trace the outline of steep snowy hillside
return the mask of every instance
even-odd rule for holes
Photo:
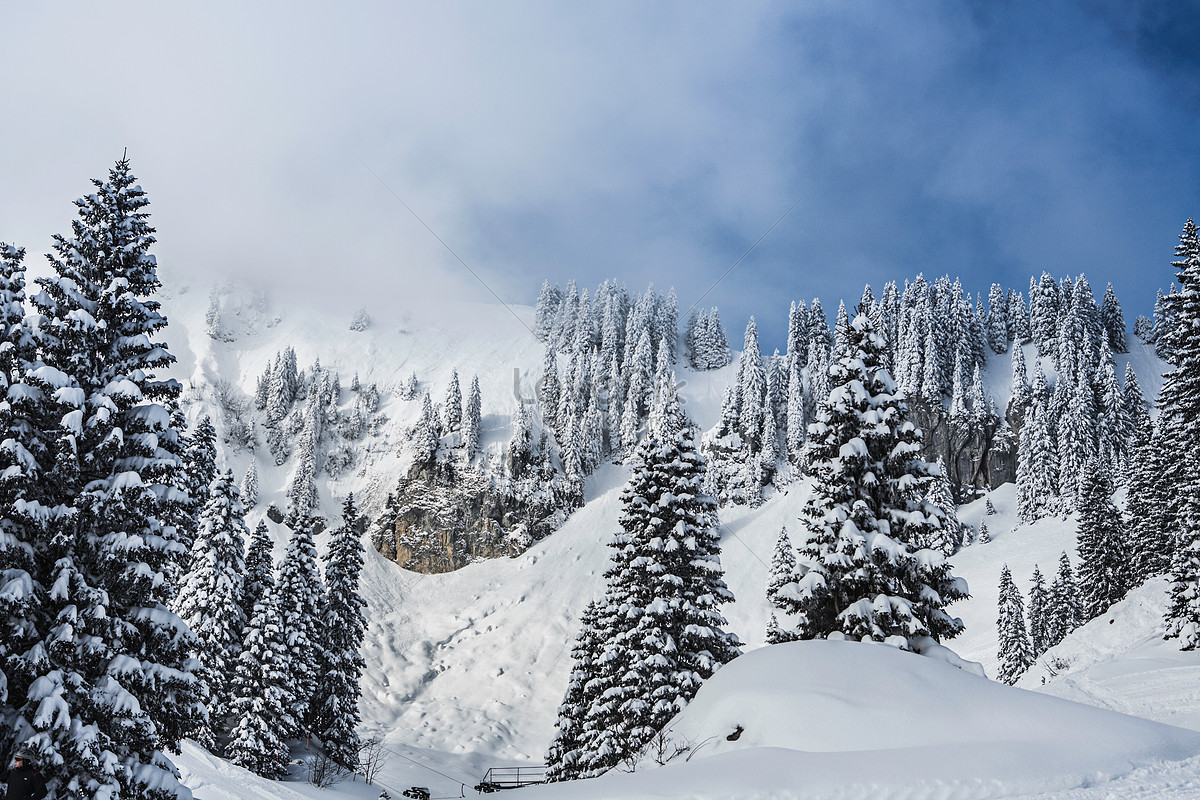
[[[364,647],[363,732],[382,736],[389,756],[379,782],[393,789],[418,784],[455,797],[493,765],[541,763],[570,668],[569,652],[583,607],[600,593],[627,469],[607,464],[586,481],[585,504],[559,531],[518,556],[476,563],[455,572],[428,576],[407,572],[368,548],[362,583],[370,622]],[[351,330],[352,314],[306,309],[231,289],[220,295],[220,336],[212,338],[206,287],[168,287],[164,304],[170,323],[167,338],[179,362],[175,375],[185,382],[189,418],[209,413],[224,432],[223,405],[251,402],[258,378],[281,349],[294,347],[301,369],[317,360],[348,384],[353,376],[380,389],[382,422],[363,438],[352,466],[335,477],[317,476],[322,511],[335,520],[343,497],[351,491],[371,514],[410,463],[404,448],[406,430],[418,419],[420,403],[401,399],[399,390],[412,373],[437,398],[455,368],[464,381],[478,374],[483,398],[483,449],[497,456],[508,440],[519,403],[532,397],[545,349],[528,331],[532,310],[473,304],[440,311],[435,319],[371,309],[375,320],[364,330]],[[1167,712],[1180,687],[1174,680],[1200,665],[1200,661],[1153,643],[1156,595],[1152,584],[1129,601],[1144,611],[1122,617],[1121,635],[1110,640],[1093,635],[1100,620],[1080,630],[1055,649],[1073,664],[1069,675],[1048,682],[1044,690],[1100,706],[1200,729],[1200,714]],[[973,597],[949,609],[966,622],[966,632],[949,646],[996,674],[996,588],[1002,564],[1009,564],[1023,591],[1035,562],[1049,573],[1064,550],[1074,559],[1075,522],[1053,519],[1017,526],[1011,484],[990,493],[996,516],[986,516],[982,500],[960,509],[960,519],[974,526],[985,520],[994,541],[966,548],[953,559],[955,573],[967,578]],[[802,480],[770,493],[762,506],[722,509],[722,561],[736,602],[723,610],[749,651],[761,647],[769,613],[764,591],[771,551],[782,526],[800,538],[799,512],[809,491]],[[697,764],[691,777],[633,776],[628,791],[692,798],[719,775],[751,788],[761,770],[771,771],[786,786],[810,774],[834,775],[856,760],[843,753],[818,762],[806,754],[732,753]],[[1089,760],[1090,745],[1079,743],[1080,760],[1054,765],[1044,758],[1046,780],[1028,784],[1021,769],[999,758],[990,763],[989,779],[960,796],[1000,797],[1085,786],[1160,758],[1179,758],[1200,752],[1184,734],[1171,734],[1174,750],[1120,750],[1136,735],[1112,734],[1126,766],[1107,770]],[[260,782],[190,746],[180,763],[201,798],[335,796],[307,785]],[[261,497],[249,520],[252,527],[270,502],[283,507],[294,464],[277,466],[266,449],[224,447],[220,462],[241,478],[254,457]],[[716,423],[732,366],[713,372],[679,371],[682,398],[690,415],[706,428]],[[1160,362],[1139,345],[1130,358],[1149,397],[1158,392]],[[999,407],[1006,400],[1010,369],[1007,356],[992,357],[985,379]],[[947,702],[965,709],[1011,690],[981,682]],[[942,742],[920,742],[976,766],[984,747],[966,754]],[[625,788],[589,789],[581,784],[561,796],[616,796]],[[360,798],[379,795],[361,784],[340,784],[335,792]],[[1157,772],[1145,780],[1191,780],[1183,767],[1169,779]],[[1146,658],[1163,658],[1163,670],[1144,669]],[[915,769],[889,788],[911,787]],[[934,786],[926,786],[905,796],[935,796]],[[1042,706],[1028,705],[1028,720],[1040,719]],[[273,525],[280,555],[286,529]],[[914,666],[914,684],[934,679]],[[692,766],[663,769],[663,776],[689,770]]]

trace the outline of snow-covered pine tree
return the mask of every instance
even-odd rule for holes
[[[807,431],[807,418],[805,414],[805,399],[803,390],[804,384],[802,376],[800,362],[796,360],[791,362],[787,390],[786,413],[787,422],[786,435],[786,454],[788,462],[795,467],[801,467]]]
[[[288,688],[291,682],[287,636],[278,613],[275,588],[271,588],[255,599],[252,615],[246,627],[244,642],[238,661],[231,692],[234,722],[227,751],[232,762],[266,778],[277,779],[285,777],[288,769],[287,750],[284,739],[299,728],[290,711],[295,701]]]
[[[1111,501],[1112,488],[1097,458],[1090,458],[1086,464],[1080,483],[1080,493],[1077,505],[1079,513],[1078,547],[1079,561],[1078,578],[1082,596],[1082,611],[1086,621],[1102,614],[1125,595],[1130,585],[1129,562],[1126,550],[1126,533],[1123,528],[1121,515]]]
[[[772,554],[766,591],[766,600],[780,614],[772,613],[772,624],[768,629],[766,640],[769,645],[796,639],[794,633],[781,627],[778,621],[778,615],[786,613],[789,607],[789,603],[780,596],[789,585],[794,585],[799,578],[795,550],[784,526],[778,537]]]
[[[552,286],[548,280],[544,280],[535,305],[534,324],[534,334],[541,341],[546,342],[552,331],[562,304],[562,290],[556,285]]]
[[[981,521],[979,525],[978,532],[976,539],[977,543],[983,545],[989,544],[991,541],[990,533],[985,522]]]
[[[243,507],[248,510],[253,508],[257,505],[259,492],[259,487],[256,460],[252,457],[244,475],[240,487],[240,491]]]
[[[1058,425],[1059,486],[1063,499],[1072,505],[1079,492],[1080,482],[1088,460],[1097,456],[1099,451],[1096,439],[1097,417],[1094,406],[1094,394],[1084,372],[1080,370],[1078,379],[1070,390],[1068,406]]]
[[[40,598],[34,586],[40,571],[38,562],[50,540],[39,499],[49,488],[42,485],[43,468],[32,453],[43,450],[39,430],[50,426],[38,423],[43,414],[54,409],[40,389],[24,379],[35,357],[30,329],[23,322],[25,315],[25,290],[24,249],[0,242],[0,387],[5,401],[0,403],[0,580],[5,585],[0,594],[0,707],[0,752],[9,753],[21,744],[27,732],[14,724],[17,709],[24,706],[31,681],[36,678],[45,623]]]
[[[1170,499],[1166,517],[1167,528],[1175,538],[1175,548],[1189,547],[1198,520],[1188,519],[1189,509],[1200,504],[1200,431],[1194,423],[1200,416],[1200,241],[1194,221],[1188,219],[1175,252],[1179,257],[1172,265],[1178,268],[1179,292],[1168,297],[1168,308],[1174,321],[1174,330],[1166,337],[1172,370],[1165,374],[1158,402],[1163,443],[1163,467],[1159,479],[1166,490],[1158,493]]]
[[[1049,648],[1047,632],[1047,617],[1049,597],[1044,577],[1035,563],[1031,581],[1031,587],[1029,593],[1028,618],[1029,639],[1033,660],[1039,657]]]
[[[1070,633],[1079,627],[1084,620],[1082,608],[1073,571],[1066,552],[1060,555],[1058,572],[1050,588],[1046,619],[1046,640],[1049,648],[1057,645]]]
[[[601,615],[604,609],[602,602],[592,601],[585,609],[582,615],[580,629],[571,652],[573,666],[563,700],[559,707],[554,738],[550,744],[546,758],[546,782],[558,782],[583,777],[590,764],[592,755],[583,745],[597,733],[592,729],[585,734],[586,718],[593,703],[597,701],[596,680],[608,667],[600,662],[605,643],[605,634],[612,624]]]
[[[70,237],[55,235],[50,276],[38,279],[36,340],[43,363],[29,375],[57,408],[40,434],[46,442],[42,500],[53,535],[39,554],[38,585],[56,588],[46,596],[37,635],[44,643],[27,696],[10,697],[22,741],[37,735],[37,750],[61,793],[189,798],[162,750],[173,750],[202,720],[201,684],[188,657],[196,642],[187,627],[169,608],[184,551],[172,522],[183,514],[181,497],[183,441],[172,420],[181,385],[158,375],[175,360],[157,334],[166,323],[153,296],[159,288],[147,200],[124,158],[79,201]]]
[[[230,691],[247,620],[244,614],[244,576],[246,572],[244,541],[248,534],[238,490],[230,470],[210,483],[207,503],[201,512],[187,572],[175,605],[178,614],[198,638],[197,657],[202,665],[209,688],[209,725],[201,741],[210,746],[224,729],[224,721],[232,712]]]
[[[1028,381],[1026,363],[1022,346],[1016,344],[1012,350],[1012,378],[1010,399],[1006,411],[1006,417],[1014,429],[1021,430],[1027,418],[1027,414],[1033,403],[1032,393]]]
[[[603,616],[610,626],[603,633],[602,674],[596,678],[596,693],[586,715],[580,766],[584,777],[600,774],[639,751],[692,699],[702,682],[738,654],[740,644],[734,635],[724,632],[719,606],[733,598],[723,581],[720,563],[715,501],[700,490],[706,467],[686,428],[672,441],[662,441],[652,432],[640,443],[634,458],[633,473],[622,495],[621,532],[614,540],[613,564],[607,572]]]
[[[987,318],[987,344],[997,354],[1005,352],[1012,338],[1009,333],[1008,314],[1008,308],[1003,289],[1000,284],[992,283],[989,294],[989,308]]]
[[[1026,414],[1025,423],[1021,429],[1018,450],[1018,465],[1016,487],[1017,515],[1023,522],[1031,522],[1055,512],[1058,508],[1057,495],[1058,462],[1047,420],[1048,414],[1035,396],[1034,403]],[[1042,376],[1039,368],[1037,377]]]
[[[840,301],[835,320],[832,357],[837,362],[848,355],[847,350],[849,346],[849,318],[844,301]]]
[[[409,433],[414,445],[414,463],[430,467],[436,460],[440,442],[441,433],[430,395],[427,391],[423,396],[421,417]]]
[[[279,622],[286,636],[285,667],[288,679],[284,687],[291,704],[287,710],[295,726],[278,732],[285,738],[295,738],[305,731],[311,731],[315,712],[319,710],[315,693],[319,674],[321,648],[329,633],[323,629],[326,604],[325,590],[318,570],[316,549],[313,540],[316,519],[305,509],[291,507],[286,522],[291,532],[285,555],[280,564],[275,597]]]
[[[462,434],[466,457],[469,462],[478,454],[482,430],[481,409],[481,397],[478,376],[474,374],[466,399],[466,403],[462,421]]]
[[[1011,340],[1018,344],[1025,344],[1030,341],[1031,335],[1029,314],[1024,297],[1020,292],[1010,290],[1008,295],[1009,309],[1009,335]]]
[[[189,496],[188,513],[178,533],[181,543],[190,550],[198,523],[198,519],[207,502],[209,486],[217,476],[217,466],[216,431],[209,416],[204,414],[187,440],[184,458],[184,488]]]
[[[1124,435],[1129,426],[1125,419],[1125,412],[1122,392],[1116,376],[1116,370],[1111,349],[1106,338],[1102,338],[1097,366],[1093,381],[1096,399],[1098,456],[1101,460],[1101,469],[1114,477],[1118,483],[1123,483],[1128,459],[1127,444]]]
[[[1034,661],[1034,657],[1025,624],[1023,603],[1018,589],[1013,581],[1008,566],[1004,564],[1001,574],[998,605],[999,667],[998,680],[1012,686]]]
[[[443,427],[444,432],[452,432],[460,428],[462,420],[462,397],[459,378],[457,369],[453,369],[445,398],[442,405]]]
[[[1122,309],[1116,297],[1112,284],[1108,283],[1102,299],[1100,311],[1100,321],[1108,343],[1113,352],[1120,353],[1128,352],[1127,341],[1126,325]]]
[[[745,332],[743,351],[739,360],[738,371],[737,394],[739,414],[738,419],[738,431],[749,454],[757,453],[761,446],[763,415],[766,402],[766,376],[763,361],[759,347],[757,327],[754,317],[750,317]]]
[[[1164,639],[1179,639],[1180,649],[1186,651],[1195,649],[1200,643],[1200,509],[1193,497],[1185,508],[1184,518],[1186,527],[1177,539],[1172,555],[1169,573],[1168,607],[1164,615],[1165,628]]]
[[[937,474],[926,479],[927,487],[926,499],[940,510],[944,521],[942,525],[931,531],[932,537],[930,541],[917,543],[923,547],[928,547],[937,551],[949,558],[963,543],[963,527],[958,519],[949,474],[943,458],[939,456],[937,464]]]
[[[705,369],[711,370],[723,367],[731,362],[731,354],[726,333],[720,320],[718,308],[712,307],[707,318],[705,342]]]
[[[318,505],[319,497],[315,479],[316,442],[314,432],[307,425],[300,437],[297,452],[296,466],[287,493],[290,506],[306,513]]]
[[[1175,537],[1168,522],[1170,497],[1165,495],[1160,475],[1164,469],[1164,440],[1159,428],[1147,421],[1146,425],[1139,429],[1131,451],[1125,517],[1129,539],[1128,543],[1131,586],[1142,585],[1148,578],[1168,572],[1175,549]]]
[[[966,583],[951,575],[943,556],[920,548],[945,521],[938,507],[915,496],[916,486],[931,474],[931,467],[919,457],[921,433],[907,419],[907,405],[888,372],[879,365],[882,342],[867,316],[860,313],[850,325],[850,355],[830,367],[832,390],[810,430],[808,460],[815,483],[802,518],[811,535],[800,554],[810,567],[799,583],[794,608],[800,638],[866,638],[897,643],[909,649],[919,649],[923,637],[951,638],[963,630],[961,621],[946,614],[944,606],[967,595]]]
[[[253,614],[254,605],[275,585],[273,555],[274,546],[266,521],[260,519],[246,547],[245,566],[241,604],[244,618],[248,621]]]
[[[349,768],[357,766],[360,743],[355,729],[360,720],[358,701],[361,694],[359,679],[365,663],[360,652],[366,624],[364,613],[366,603],[359,591],[359,577],[363,563],[363,551],[359,531],[361,520],[351,494],[342,505],[343,524],[332,532],[325,560],[325,578],[327,587],[321,672],[318,684],[317,701],[320,705],[315,716],[315,729],[329,756],[338,763]]]

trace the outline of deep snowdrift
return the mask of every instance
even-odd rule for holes
[[[563,798],[718,797],[931,797],[986,798],[1066,790],[1105,782],[1138,768],[1200,755],[1200,734],[995,683],[930,659],[882,645],[844,642],[801,642],[759,649],[732,662],[711,679],[669,729],[677,741],[694,744],[691,761],[653,769],[643,762],[636,773],[529,790],[529,797]]]

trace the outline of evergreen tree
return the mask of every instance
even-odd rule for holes
[[[746,327],[743,351],[739,361],[737,390],[738,410],[738,430],[746,447],[751,454],[757,452],[761,448],[762,426],[766,401],[766,375],[759,347],[756,321],[751,317]]]
[[[481,411],[481,396],[478,378],[476,374],[473,378],[466,400],[466,407],[462,419],[462,430],[463,440],[467,461],[473,460],[479,449],[482,428]]]
[[[766,598],[769,605],[780,612],[786,612],[790,605],[782,594],[787,586],[795,584],[798,579],[798,575],[795,550],[791,543],[785,526],[781,531],[772,554],[766,591]],[[772,614],[773,626],[768,631],[774,630],[774,635],[768,637],[768,643],[772,644],[795,639],[794,634],[789,631],[785,632],[779,626],[776,614]]]
[[[603,604],[593,601],[584,609],[579,633],[571,652],[573,665],[564,699],[559,707],[556,725],[556,733],[549,747],[546,759],[547,766],[545,776],[548,783],[582,778],[592,755],[583,747],[588,734],[594,735],[596,731],[585,732],[587,717],[592,704],[597,700],[596,683],[606,666],[600,663],[605,643],[604,633],[610,628],[610,621],[602,618]]]
[[[548,427],[552,429],[556,428],[558,421],[556,416],[560,401],[561,392],[558,371],[556,354],[552,347],[548,346],[545,352],[542,376],[539,386],[538,398],[543,420]]]
[[[1200,416],[1200,242],[1194,222],[1188,219],[1176,250],[1178,258],[1173,264],[1178,270],[1179,292],[1168,297],[1168,308],[1174,320],[1174,329],[1166,339],[1173,369],[1165,375],[1158,402],[1163,443],[1163,467],[1160,477],[1163,486],[1170,488],[1162,494],[1170,498],[1165,523],[1177,547],[1187,547],[1194,522],[1187,517],[1189,507],[1200,501],[1200,430],[1194,423]]]
[[[414,444],[414,463],[430,467],[436,460],[440,442],[441,433],[429,393],[425,392],[422,402],[422,411],[419,420],[410,432],[410,436]]]
[[[958,520],[952,487],[944,460],[940,456],[937,463],[937,474],[927,478],[928,490],[926,499],[940,510],[944,521],[941,527],[934,529],[931,540],[918,544],[941,552],[945,556],[951,556],[963,543],[962,525]]]
[[[790,368],[787,390],[786,413],[787,424],[786,431],[786,450],[788,462],[798,467],[802,464],[807,431],[807,419],[805,415],[805,399],[803,389],[803,379],[798,361],[793,361]]]
[[[1167,572],[1176,548],[1173,534],[1168,522],[1170,497],[1163,493],[1170,488],[1162,485],[1164,435],[1148,422],[1138,430],[1131,454],[1126,509],[1131,586],[1139,585],[1149,578]]]
[[[985,522],[981,521],[979,525],[978,534],[975,540],[981,545],[985,545],[991,542],[990,534]]]
[[[1034,657],[1025,624],[1023,603],[1019,591],[1013,581],[1008,566],[1004,565],[1002,569],[999,591],[999,616],[998,620],[999,648],[998,658],[1000,662],[998,679],[1002,682],[1012,686],[1034,661]]]
[[[946,614],[944,606],[966,596],[966,583],[952,576],[942,555],[919,549],[946,522],[939,508],[914,496],[914,487],[931,474],[931,467],[919,458],[920,434],[907,419],[907,406],[891,377],[880,365],[881,342],[868,317],[860,313],[850,325],[849,355],[829,368],[834,386],[811,431],[807,456],[815,482],[802,518],[811,535],[801,553],[809,568],[800,580],[791,612],[798,618],[798,635],[804,639],[838,637],[894,640],[911,649],[918,649],[921,637],[952,638],[962,630],[962,622]]]
[[[266,593],[255,600],[252,615],[246,629],[243,647],[239,658],[232,688],[234,726],[231,732],[227,751],[232,762],[269,779],[281,779],[287,775],[287,750],[284,740],[289,732],[299,729],[290,711],[295,699],[289,692],[290,681],[287,636],[281,623],[276,603],[276,590],[268,589]]]
[[[1048,428],[1047,413],[1037,399],[1030,408],[1020,433],[1016,490],[1017,515],[1023,522],[1032,522],[1057,511],[1056,495],[1057,489],[1058,463],[1053,441]]]
[[[1200,643],[1200,526],[1195,499],[1188,504],[1186,518],[1188,526],[1179,538],[1173,551],[1168,575],[1170,582],[1167,611],[1164,616],[1165,626],[1164,639],[1178,638],[1181,650],[1194,650]]]
[[[1009,312],[1008,316],[1010,340],[1018,344],[1024,344],[1030,341],[1031,335],[1029,314],[1024,298],[1021,293],[1010,290],[1009,295]]]
[[[240,492],[242,499],[242,504],[245,509],[252,509],[257,505],[258,501],[259,489],[256,460],[252,458],[240,486]]]
[[[1126,326],[1124,316],[1120,305],[1116,297],[1112,284],[1108,283],[1102,299],[1100,314],[1100,321],[1105,333],[1106,339],[1113,352],[1120,353],[1128,352],[1126,337]]]
[[[317,521],[306,510],[292,508],[286,521],[291,533],[285,555],[280,565],[275,597],[279,624],[286,635],[285,666],[288,677],[283,689],[291,704],[287,711],[295,726],[278,731],[285,738],[293,738],[313,729],[314,714],[320,709],[315,702],[322,643],[329,634],[323,627],[326,604],[325,590],[318,571],[316,550],[313,541],[313,530]]]
[[[1017,345],[1012,348],[1012,386],[1009,404],[1006,410],[1006,416],[1012,426],[1018,430],[1022,429],[1027,418],[1027,414],[1033,403],[1032,393],[1028,381],[1025,359],[1022,346]]]
[[[999,284],[993,283],[989,293],[989,308],[987,322],[987,341],[990,348],[997,354],[1005,352],[1012,337],[1009,335],[1008,308],[1003,289]]]
[[[1079,627],[1084,620],[1082,608],[1074,575],[1067,555],[1064,551],[1060,557],[1058,573],[1050,588],[1045,634],[1048,647],[1052,647],[1058,644],[1070,633]]]
[[[202,740],[211,745],[222,726],[222,721],[232,713],[230,689],[241,647],[246,619],[243,606],[245,573],[244,540],[248,535],[238,490],[230,470],[212,481],[208,493],[209,498],[201,514],[195,540],[191,550],[190,567],[175,604],[178,614],[198,638],[198,656],[210,689],[209,728]]]
[[[358,701],[361,694],[359,679],[365,663],[360,653],[366,625],[364,610],[366,603],[359,591],[359,577],[363,563],[363,550],[358,530],[362,522],[351,494],[343,504],[343,524],[333,531],[325,561],[325,575],[327,587],[327,603],[325,607],[323,649],[317,697],[320,707],[316,712],[316,733],[323,743],[327,754],[336,762],[351,769],[357,765],[360,742],[355,729],[360,719]]]
[[[35,336],[42,363],[28,375],[52,414],[38,415],[36,435],[46,447],[33,455],[43,473],[41,501],[49,535],[37,545],[35,583],[47,589],[36,631],[38,658],[24,661],[29,672],[8,688],[21,740],[33,739],[52,782],[62,794],[161,798],[189,796],[161,751],[177,749],[181,739],[203,720],[202,688],[189,657],[197,642],[180,618],[169,610],[185,553],[173,521],[184,517],[182,438],[173,421],[180,385],[157,375],[175,360],[157,334],[166,323],[153,296],[160,286],[154,256],[148,251],[155,241],[144,194],[123,158],[90,194],[76,201],[78,215],[69,238],[58,234],[49,260],[53,275],[37,279],[41,290],[32,300],[40,316]]]
[[[1111,500],[1111,487],[1097,459],[1093,458],[1087,462],[1080,484],[1078,545],[1079,563],[1079,584],[1082,594],[1082,611],[1085,619],[1092,619],[1102,614],[1125,595],[1130,584],[1128,559],[1125,546],[1126,536],[1120,515]]]
[[[217,467],[216,432],[209,416],[204,415],[185,445],[184,487],[190,498],[186,522],[178,532],[181,543],[190,549],[194,538],[199,515],[207,503],[210,483],[217,478]]]
[[[1047,632],[1047,618],[1049,598],[1044,578],[1036,563],[1031,579],[1031,586],[1029,594],[1028,616],[1030,645],[1033,659],[1040,657],[1049,647]]]
[[[460,428],[462,420],[462,397],[459,378],[457,369],[452,369],[450,381],[442,408],[443,420],[443,431],[452,432]]]
[[[580,736],[580,754],[567,777],[598,775],[638,752],[693,698],[701,683],[738,654],[739,642],[725,631],[718,605],[733,600],[721,577],[715,502],[700,490],[706,466],[685,429],[672,441],[662,441],[652,432],[638,447],[630,480],[622,495],[621,532],[613,542],[613,562],[606,574],[606,592],[600,616],[608,625],[599,638],[605,643],[598,659],[600,673],[587,686],[591,699]]]
[[[244,578],[241,605],[244,619],[249,620],[253,615],[254,605],[274,587],[273,543],[265,520],[260,520],[253,533],[246,549]]]

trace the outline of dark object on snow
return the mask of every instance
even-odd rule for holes
[[[739,725],[736,725],[734,731],[732,732],[726,737],[727,741],[737,741],[744,730],[743,726]]]
[[[428,787],[418,787],[414,786],[407,789],[402,792],[403,796],[415,800],[430,800],[430,793]]]
[[[9,772],[6,800],[42,800],[46,795],[47,789],[45,779],[41,772],[33,764],[34,754],[28,750],[20,749],[14,756],[15,767]]]
[[[266,516],[273,522],[280,525],[284,520],[284,515],[274,503],[270,503],[266,512]]]
[[[480,783],[475,786],[475,790],[480,793],[490,793],[502,790],[518,788],[545,782],[545,765],[534,765],[530,766],[498,767],[489,768]]]

